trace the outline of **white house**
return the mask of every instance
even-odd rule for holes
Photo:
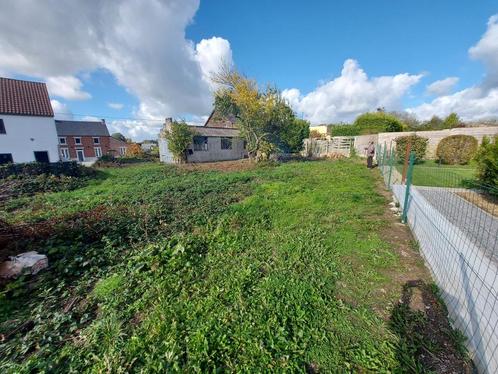
[[[26,81],[0,77],[0,164],[11,162],[17,163],[38,161],[43,162],[54,162],[59,161],[57,138],[54,115],[45,83]]]
[[[194,133],[193,141],[187,149],[187,162],[206,162],[232,160],[241,159],[247,157],[247,152],[244,140],[240,136],[239,131],[235,126],[234,120],[222,117],[213,112],[206,122],[204,126],[190,126]],[[167,139],[160,134],[158,143],[159,149],[160,161],[167,163],[174,163],[173,155],[169,152]],[[171,119],[167,118],[162,133],[165,129],[167,131],[171,125]]]

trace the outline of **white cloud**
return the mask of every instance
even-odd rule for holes
[[[117,110],[119,110],[123,109],[124,105],[123,103],[113,103],[111,102],[107,104],[109,108]]]
[[[53,99],[52,98],[51,103],[54,113],[56,119],[65,120],[72,120],[73,118],[73,114],[69,108],[68,109],[67,105],[60,102],[57,100]]]
[[[212,104],[211,88],[205,77],[217,66],[217,60],[233,60],[229,42],[221,38],[213,38],[200,41],[197,46],[185,36],[185,29],[191,23],[199,5],[199,0],[109,0],[93,1],[25,0],[21,2],[14,0],[3,0],[0,15],[0,71],[43,78],[82,76],[97,69],[104,69],[112,73],[119,84],[139,99],[139,106],[136,113],[139,118],[152,118],[177,117],[185,114],[204,115],[210,112]],[[81,92],[73,86],[73,90],[65,91],[59,86],[56,94],[68,98],[82,97]]]
[[[401,100],[413,85],[417,84],[423,75],[412,75],[405,73],[392,76],[385,76],[370,78],[360,67],[356,60],[349,59],[345,62],[340,76],[323,84],[307,95],[302,95],[298,89],[292,89],[284,90],[282,94],[289,102],[292,107],[299,113],[303,113],[305,117],[313,123],[327,123],[352,120],[359,114],[381,107],[391,110],[399,109],[401,105]]]
[[[226,64],[233,66],[232,53],[229,42],[222,38],[214,37],[210,39],[204,39],[196,45],[196,57],[200,65],[204,80],[209,84],[212,89],[216,88],[211,79],[213,73],[217,72],[221,64]]]
[[[81,88],[83,84],[78,78],[71,76],[55,76],[53,77],[48,77],[46,81],[49,92],[52,96],[57,96],[65,99],[72,100],[86,100],[91,98],[91,95],[87,92],[82,91]]]
[[[158,121],[151,122],[140,120],[113,120],[115,121],[108,122],[107,126],[110,133],[120,132],[127,137],[132,139],[135,141],[141,141],[147,139],[156,139],[163,124]]]
[[[426,92],[431,95],[440,96],[449,94],[453,90],[454,86],[458,83],[459,79],[458,77],[449,77],[444,79],[435,81],[427,86]]]
[[[487,25],[487,30],[477,44],[469,49],[469,53],[470,57],[483,63],[486,69],[486,74],[481,83],[477,85],[467,88],[450,95],[440,96],[429,103],[425,103],[413,108],[408,108],[407,111],[415,115],[420,119],[427,119],[435,115],[443,117],[453,112],[457,113],[465,120],[474,120],[494,118],[498,117],[498,14],[490,18]]]

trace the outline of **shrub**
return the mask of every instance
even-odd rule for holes
[[[357,117],[353,125],[359,127],[361,130],[362,134],[374,133],[381,132],[400,132],[404,130],[403,125],[401,121],[396,117],[390,114],[382,112],[375,112],[373,113],[366,113],[361,115]]]
[[[455,164],[462,165],[467,164],[476,154],[478,146],[478,142],[476,138],[468,135],[453,135],[442,139],[439,143],[436,152],[437,157],[443,164],[457,165]]]
[[[0,179],[9,177],[10,176],[35,176],[44,174],[48,175],[78,177],[91,176],[95,174],[95,170],[81,165],[75,162],[67,162],[45,163],[32,162],[28,163],[9,164],[0,166]]]
[[[411,151],[415,152],[415,163],[420,163],[424,158],[426,153],[428,140],[427,138],[420,137],[416,135],[405,136],[399,137],[395,139],[396,145],[396,152],[398,156],[398,162],[404,162],[408,143],[411,143]]]
[[[479,181],[492,187],[498,188],[498,136],[495,136],[493,141],[486,137],[484,138],[480,147],[479,147],[475,157],[477,164],[477,176]]]
[[[332,136],[355,136],[360,135],[361,130],[359,127],[351,125],[346,124],[344,125],[334,125],[330,126],[331,137]]]
[[[168,140],[168,149],[173,155],[176,160],[180,162],[183,162],[187,160],[187,152],[188,146],[192,143],[193,139],[193,132],[191,128],[184,122],[173,122],[169,129],[164,129],[161,135]]]

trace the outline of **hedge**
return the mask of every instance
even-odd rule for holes
[[[33,162],[29,163],[19,163],[15,164],[11,163],[0,166],[0,180],[12,176],[35,176],[45,174],[49,175],[77,177],[89,176],[96,173],[93,169],[82,166],[75,162],[66,162],[46,163]]]
[[[443,138],[439,143],[437,147],[436,154],[437,157],[442,163],[452,165],[465,165],[475,156],[478,146],[478,142],[475,137],[467,135],[454,135]]]
[[[395,139],[396,145],[396,150],[397,158],[399,162],[404,162],[406,153],[407,144],[411,142],[411,151],[415,152],[415,163],[420,163],[425,157],[428,142],[427,138],[420,137],[416,135],[410,135],[406,136],[399,137]]]
[[[396,117],[390,114],[382,112],[376,112],[372,113],[366,113],[361,115],[357,117],[353,125],[357,126],[362,129],[380,130],[376,132],[402,132],[404,128],[402,122]]]

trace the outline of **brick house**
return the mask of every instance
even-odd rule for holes
[[[109,140],[110,140],[110,148],[109,153],[114,156],[117,157],[124,157],[127,153],[128,148],[130,144],[126,142],[119,139],[117,139],[111,136]]]
[[[111,149],[110,141],[110,136],[104,120],[100,121],[76,121],[56,120],[55,122],[57,133],[59,152],[62,161],[68,161],[73,160],[79,162],[94,162],[100,157],[105,154],[109,154]]]

